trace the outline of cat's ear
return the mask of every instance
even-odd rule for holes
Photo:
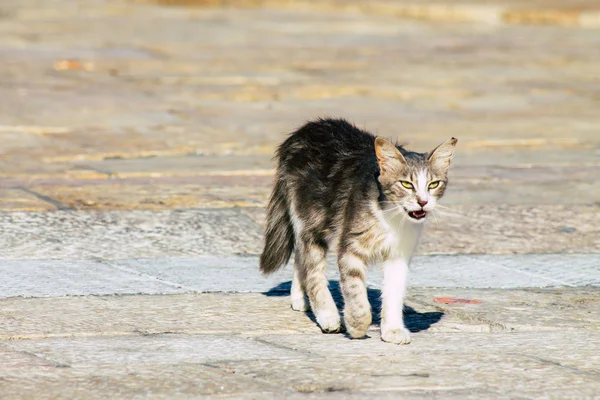
[[[433,150],[428,157],[428,161],[434,168],[442,171],[445,173],[447,173],[453,154],[454,149],[458,140],[453,137],[440,145]]]
[[[381,138],[376,138],[375,143],[375,150],[380,168],[383,173],[396,169],[402,168],[406,163],[406,161],[404,157],[394,144],[385,139]]]

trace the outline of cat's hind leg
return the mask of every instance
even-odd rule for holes
[[[339,312],[328,287],[328,282],[325,274],[326,266],[326,249],[321,245],[311,241],[297,240],[296,249],[298,256],[297,261],[299,280],[302,283],[310,302],[310,306],[321,329],[326,333],[332,333],[341,331],[341,320]]]
[[[372,321],[372,315],[366,287],[366,276],[367,268],[364,259],[351,251],[342,251],[338,256],[338,261],[340,273],[340,284],[345,303],[344,310],[344,319],[346,330],[352,338],[361,338],[365,336]]]
[[[299,271],[301,268],[301,263],[300,252],[296,252],[295,256],[294,269],[292,281],[290,297],[291,297],[291,308],[296,311],[305,312],[309,309],[304,289],[304,284],[301,280]]]

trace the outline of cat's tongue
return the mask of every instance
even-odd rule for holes
[[[416,219],[421,219],[425,217],[427,213],[423,210],[418,210],[420,211],[413,211],[409,213],[409,216]]]

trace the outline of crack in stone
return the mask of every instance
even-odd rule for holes
[[[573,372],[579,374],[583,375],[596,377],[600,377],[600,372],[594,371],[588,371],[582,370],[578,368],[562,364],[559,362],[543,358],[538,356],[516,353],[509,353],[509,354],[529,359],[543,364],[548,365],[559,367]]]
[[[65,363],[61,363],[41,356],[32,352],[24,350],[19,350],[18,353],[21,353],[27,355],[51,364],[56,368],[69,368],[72,366],[69,364]]]
[[[289,351],[293,351],[293,352],[308,356],[311,358],[323,358],[323,357],[317,354],[311,352],[307,350],[302,350],[298,348],[291,347],[272,342],[265,339],[257,338],[250,338],[256,342],[269,346]]]

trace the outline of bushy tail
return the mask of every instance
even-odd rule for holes
[[[286,264],[290,257],[294,247],[294,236],[293,229],[286,201],[286,189],[285,184],[282,179],[277,179],[267,208],[267,212],[264,249],[260,257],[260,269],[263,274],[269,274],[274,272]]]

